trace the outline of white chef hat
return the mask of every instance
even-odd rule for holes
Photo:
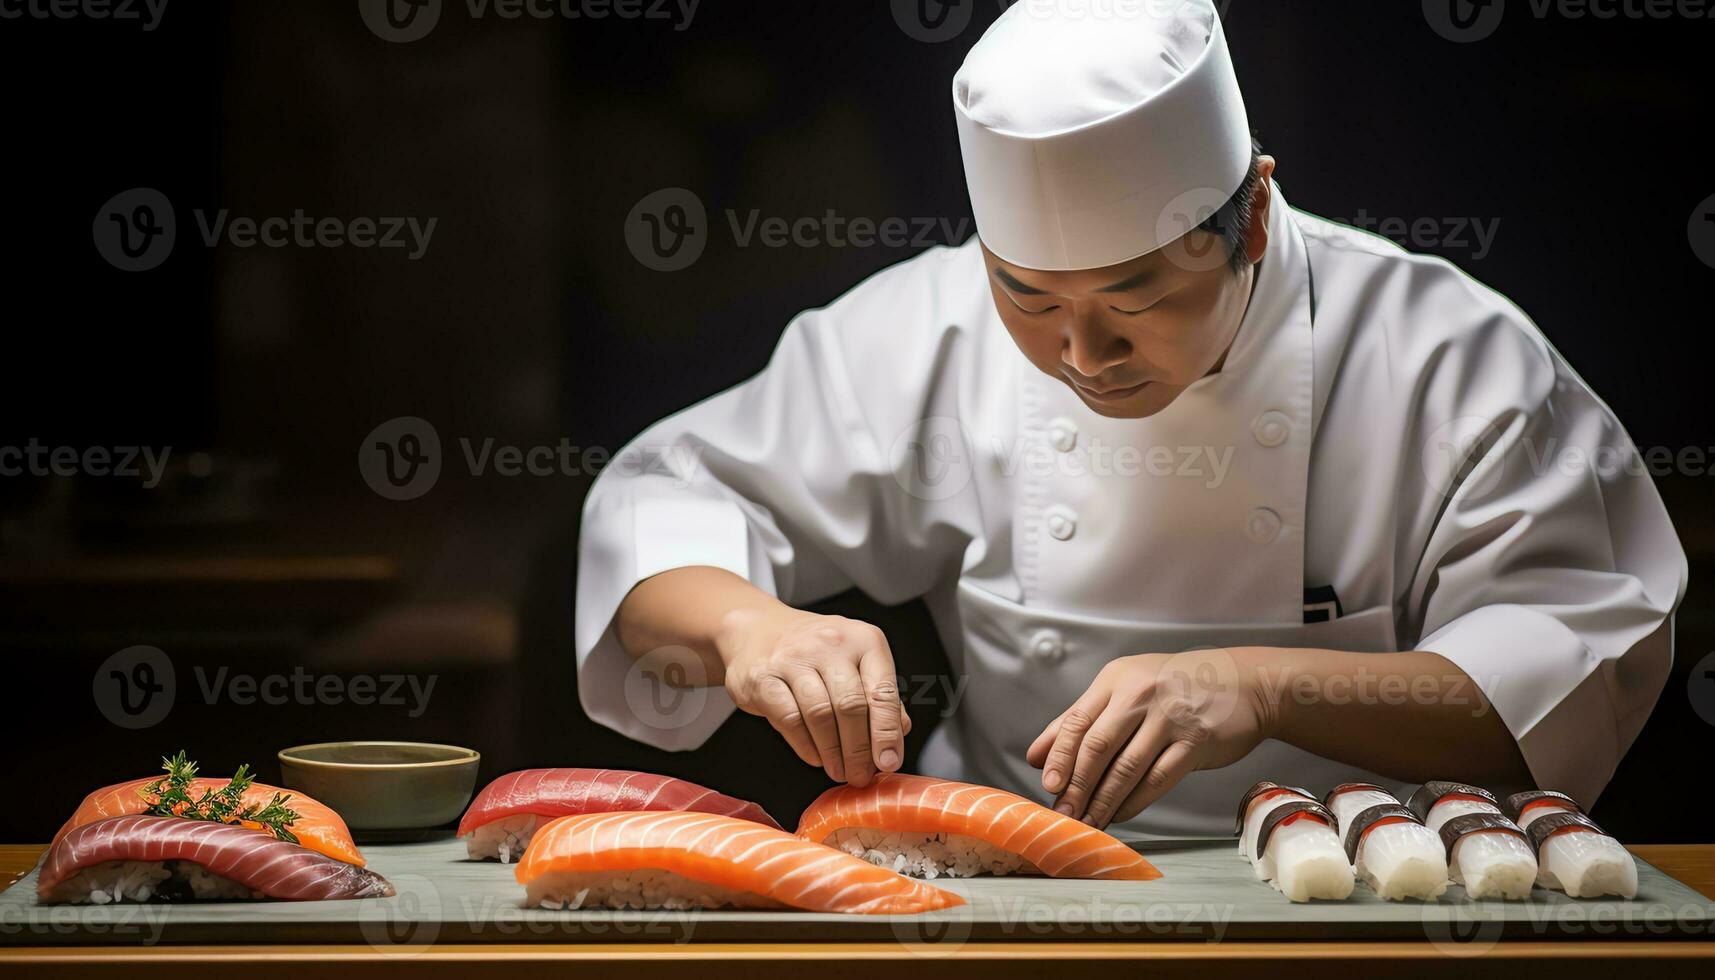
[[[967,181],[981,239],[998,257],[1027,268],[1055,271],[1103,268],[1147,254],[1187,234],[1239,189],[1249,168],[1252,146],[1248,120],[1218,14],[1211,0],[1017,0],[981,38],[954,79],[953,92]]]

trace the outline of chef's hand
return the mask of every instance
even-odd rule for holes
[[[1027,750],[1027,762],[1044,770],[1042,785],[1057,796],[1056,811],[1099,827],[1136,816],[1194,770],[1224,767],[1246,756],[1265,736],[1268,703],[1254,680],[1258,673],[1248,662],[1248,650],[1212,650],[1171,655],[1147,654],[1119,659],[1105,665],[1087,692],[1049,725]]]
[[[890,648],[880,628],[839,616],[820,616],[775,603],[773,608],[732,610],[725,618],[715,645],[725,666],[725,686],[740,709],[766,718],[806,763],[823,768],[831,779],[864,787],[878,771],[896,771],[903,758],[903,741],[912,724],[903,707]]]

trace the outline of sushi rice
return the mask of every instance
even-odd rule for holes
[[[559,910],[611,909],[616,910],[682,910],[728,908],[773,909],[786,907],[779,902],[751,892],[733,890],[661,869],[651,868],[627,871],[555,872],[542,875],[527,884],[526,907]]]
[[[188,892],[188,897],[200,900],[245,900],[265,897],[238,882],[211,873],[201,866],[187,861],[110,861],[85,868],[58,886],[63,902],[102,905],[124,902],[145,902],[157,897],[166,898]]]
[[[828,835],[824,843],[876,865],[910,877],[931,880],[940,877],[960,878],[979,875],[1040,874],[1039,870],[1018,855],[975,837],[949,833],[905,833],[873,828],[842,828]]]
[[[467,841],[467,856],[472,859],[497,859],[503,863],[511,863],[521,858],[541,820],[537,815],[529,813],[517,813],[491,821],[476,828]]]

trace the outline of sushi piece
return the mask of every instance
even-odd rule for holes
[[[1445,781],[1430,781],[1422,785],[1412,795],[1407,805],[1429,829],[1438,833],[1447,821],[1458,816],[1474,813],[1502,814],[1497,799],[1488,790],[1468,784]]]
[[[1354,887],[1354,873],[1335,830],[1336,819],[1331,811],[1299,789],[1259,784],[1248,791],[1240,809],[1241,845],[1258,878],[1269,882],[1291,901],[1302,902],[1318,899],[1340,900],[1349,897]]]
[[[538,830],[516,869],[516,879],[526,887],[525,908],[683,909],[728,907],[868,914],[912,914],[963,905],[962,897],[877,867],[842,852],[747,820],[693,811],[656,811],[589,814],[559,817]]]
[[[1428,900],[1438,898],[1448,887],[1449,872],[1443,848],[1436,834],[1423,825],[1408,808],[1396,802],[1369,806],[1341,820],[1345,850],[1357,876],[1366,882],[1383,899],[1398,901],[1407,899]]]
[[[480,792],[462,817],[457,836],[467,837],[467,856],[476,859],[497,859],[504,863],[519,859],[539,825],[555,817],[603,812],[644,811],[694,811],[745,819],[779,831],[784,829],[756,803],[733,798],[696,784],[671,777],[623,770],[556,768],[518,771],[496,778]]]
[[[1615,895],[1629,899],[1636,896],[1638,875],[1635,860],[1624,846],[1587,817],[1573,798],[1556,792],[1538,790],[1515,794],[1507,799],[1507,810],[1531,839],[1537,853],[1538,869],[1537,883],[1547,888],[1561,890],[1574,899]]]
[[[1529,839],[1519,827],[1498,812],[1475,811],[1448,818],[1440,825],[1439,834],[1447,852],[1448,863],[1453,880],[1462,885],[1470,896],[1477,899],[1496,898],[1515,900],[1528,898],[1538,873],[1537,859]]]
[[[925,878],[1023,873],[1065,878],[1151,880],[1162,876],[1156,868],[1128,846],[1104,832],[1014,794],[992,788],[916,775],[883,773],[865,787],[839,786],[824,792],[803,812],[797,836],[833,847],[899,873]]]
[[[155,900],[212,899],[334,900],[392,896],[394,888],[378,874],[263,832],[232,824],[158,816],[128,815],[102,819],[76,827],[50,847],[40,867],[37,891],[41,903],[107,903]]]
[[[1583,807],[1567,794],[1545,790],[1531,790],[1512,794],[1504,802],[1503,813],[1523,829],[1528,829],[1530,822],[1545,812],[1566,811],[1585,814]]]
[[[289,793],[287,805],[298,814],[289,830],[303,847],[360,867],[366,863],[342,818],[330,808],[307,796],[261,783],[250,783],[243,794],[244,805],[266,806],[277,793]],[[57,844],[75,829],[106,818],[144,813],[154,801],[144,799],[139,791],[160,777],[150,777],[116,784],[96,790],[88,795],[55,835],[52,843]],[[228,780],[196,777],[188,782],[188,791],[197,796],[227,786]]]

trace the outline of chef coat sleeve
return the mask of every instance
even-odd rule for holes
[[[1672,615],[1686,587],[1686,558],[1643,460],[1616,418],[1516,309],[1491,295],[1450,298],[1440,310],[1478,303],[1488,313],[1465,335],[1411,352],[1410,361],[1431,366],[1414,384],[1419,393],[1412,432],[1429,486],[1417,501],[1417,526],[1430,528],[1413,580],[1410,606],[1420,618],[1418,648],[1438,653],[1457,665],[1479,685],[1515,738],[1538,786],[1566,791],[1586,805],[1593,803],[1638,733],[1664,687],[1672,660]]]
[[[910,493],[888,463],[918,420],[954,410],[933,407],[957,387],[944,381],[960,342],[958,327],[937,327],[939,283],[958,260],[958,250],[940,250],[886,271],[824,310],[806,313],[790,324],[765,370],[752,380],[658,423],[636,439],[600,475],[586,500],[581,529],[575,633],[580,701],[592,719],[631,737],[667,750],[691,750],[705,742],[735,708],[721,686],[669,693],[654,686],[617,642],[611,623],[621,602],[637,582],[666,570],[690,566],[722,567],[792,605],[805,605],[855,586],[887,604],[906,601],[927,592],[943,571],[954,571],[967,536],[955,530],[962,495]]]

